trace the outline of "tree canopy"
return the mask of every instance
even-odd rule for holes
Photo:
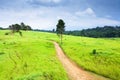
[[[57,26],[56,30],[57,34],[63,34],[63,33],[65,30],[65,24],[63,20],[61,18],[59,21],[58,19],[58,24],[55,26]]]
[[[56,30],[57,34],[60,38],[61,40],[61,45],[62,43],[62,35],[65,30],[65,24],[63,20],[61,18],[60,20],[59,18],[58,23],[56,26]]]
[[[26,30],[24,31],[28,30],[32,30],[30,26],[29,25],[25,25],[23,22],[20,24],[13,24],[9,26],[9,30],[10,29],[12,34],[15,34],[13,33],[17,32],[21,35],[19,36],[22,36],[22,32],[19,30]],[[5,35],[11,34],[9,33],[5,33]]]
[[[29,25],[25,25],[23,22],[20,24],[13,24],[9,26],[9,30],[10,29],[14,31],[25,30],[32,30],[32,29]]]

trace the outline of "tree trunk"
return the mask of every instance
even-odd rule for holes
[[[60,35],[61,45],[62,43],[62,34],[60,34]]]

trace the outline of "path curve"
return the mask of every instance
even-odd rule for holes
[[[59,43],[53,42],[57,53],[57,55],[59,59],[63,65],[63,66],[65,69],[67,73],[70,80],[110,80],[108,79],[103,77],[90,72],[86,71],[79,67],[66,56],[58,44]]]

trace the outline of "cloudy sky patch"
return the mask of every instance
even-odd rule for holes
[[[118,2],[120,2],[119,0],[113,0],[115,1],[109,0],[105,0],[107,1],[101,0],[92,0],[94,1],[86,0],[1,0],[0,3],[0,26],[3,27],[7,27],[12,24],[24,22],[25,24],[29,24],[33,29],[39,28],[37,29],[51,29],[56,28],[56,26],[58,19],[62,19],[65,21],[67,30],[73,30],[89,28],[98,26],[111,25],[120,25],[120,19],[119,15],[120,13],[119,6]],[[99,4],[103,2],[105,4]],[[113,6],[110,5],[113,4]]]

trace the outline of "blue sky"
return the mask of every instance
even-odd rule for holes
[[[120,0],[0,0],[0,26],[3,27],[7,27],[12,24],[24,22],[25,24],[29,24],[32,28],[37,29],[35,28],[42,29],[51,29],[56,28],[56,26],[58,19],[62,19],[65,21],[66,25],[66,30],[74,30],[90,28],[98,26],[111,25],[120,25],[120,16],[119,18],[120,10],[120,4],[119,6]]]

